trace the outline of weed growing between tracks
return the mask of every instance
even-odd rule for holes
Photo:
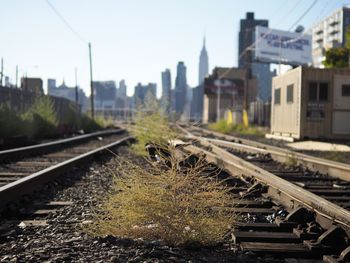
[[[199,159],[192,165],[180,167],[175,157],[169,157],[155,164],[151,164],[146,168],[123,159],[118,164],[119,169],[118,177],[115,178],[114,192],[105,203],[103,216],[97,219],[96,223],[88,228],[88,232],[98,235],[113,235],[150,240],[161,240],[171,245],[191,245],[196,244],[213,245],[223,240],[230,227],[234,224],[236,216],[227,209],[235,202],[230,193],[231,189],[211,174],[219,171],[208,171],[207,165],[203,160]]]
[[[147,154],[145,147],[146,144],[151,144],[159,146],[164,146],[167,144],[168,140],[176,138],[176,134],[170,127],[166,118],[162,114],[157,112],[155,113],[149,114],[142,112],[138,112],[135,121],[135,126],[131,127],[131,131],[132,135],[136,138],[137,142],[132,146],[132,150],[138,155],[142,156],[146,156]]]
[[[101,215],[97,217],[95,223],[89,226],[86,231],[95,235],[112,235],[149,240],[161,240],[170,245],[214,245],[224,240],[226,234],[235,222],[236,214],[228,209],[235,201],[230,192],[232,188],[227,186],[224,181],[217,179],[219,169],[209,169],[207,163],[201,158],[183,155],[173,144],[168,144],[168,140],[174,140],[177,136],[171,129],[166,119],[160,113],[139,113],[134,127],[132,131],[138,142],[133,149],[137,154],[145,156],[146,152],[144,147],[146,143],[152,144],[156,148],[157,161],[152,162],[148,158],[142,166],[123,158],[117,156],[118,164],[113,193],[107,198]]]

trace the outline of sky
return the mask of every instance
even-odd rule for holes
[[[38,77],[42,78],[46,89],[47,78],[55,78],[60,85],[64,81],[69,86],[75,86],[75,68],[77,68],[78,85],[89,95],[90,89],[88,42],[92,44],[93,80],[113,80],[117,82],[124,79],[128,87],[128,95],[132,95],[136,84],[153,82],[157,83],[157,95],[161,95],[161,71],[167,68],[171,70],[173,86],[175,82],[177,61],[183,61],[187,67],[187,78],[189,86],[193,87],[197,85],[199,56],[205,35],[208,54],[210,72],[215,66],[228,67],[237,66],[238,54],[238,36],[240,19],[244,19],[247,12],[254,12],[257,19],[268,19],[270,28],[285,30],[294,30],[293,26],[311,5],[315,1],[316,5],[298,22],[307,29],[315,23],[342,6],[349,5],[350,0],[196,0],[0,0],[2,22],[0,26],[0,56],[4,61],[4,75],[9,76],[12,82],[15,83],[16,64],[19,69],[19,76]],[[49,3],[56,9],[69,24],[75,33],[54,12]]]

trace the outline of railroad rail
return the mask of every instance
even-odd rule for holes
[[[261,217],[268,213],[276,215],[285,208],[289,214],[285,217],[279,217],[266,221],[242,223],[232,234],[234,240],[239,244],[242,249],[258,253],[316,259],[328,262],[350,262],[350,186],[348,181],[343,179],[349,179],[350,174],[345,172],[348,167],[337,164],[342,172],[341,176],[332,177],[335,174],[323,175],[323,171],[333,170],[326,165],[330,163],[335,168],[334,162],[323,161],[322,171],[316,171],[316,166],[307,162],[311,160],[321,162],[321,158],[315,158],[270,146],[220,134],[215,134],[229,141],[210,138],[205,138],[196,136],[186,128],[178,127],[192,139],[190,144],[184,149],[195,154],[205,154],[206,161],[214,163],[234,176],[252,184],[249,190],[242,196],[254,198],[242,201],[247,206],[237,210],[246,216]],[[297,159],[297,164],[305,164],[304,167],[290,167],[283,165],[291,156]],[[267,204],[267,200],[261,201],[260,198],[267,198],[272,204]]]
[[[211,137],[213,143],[215,139],[222,139],[217,141],[217,143],[224,147],[226,143],[230,143],[229,147],[235,146],[238,150],[239,147],[242,151],[247,150],[251,152],[260,153],[269,153],[274,160],[281,162],[287,162],[291,158],[295,159],[297,163],[313,171],[318,172],[342,179],[343,180],[350,181],[350,165],[320,158],[297,152],[286,149],[262,143],[251,140],[245,139],[208,130],[200,127],[192,126],[188,126],[182,131],[189,132],[193,135],[197,135],[199,137]]]
[[[18,200],[24,195],[31,193],[40,186],[52,180],[74,166],[86,161],[97,154],[117,146],[124,144],[133,138],[127,135],[124,129],[113,130],[103,131],[94,133],[37,145],[12,149],[0,152],[0,209],[4,208],[7,203]]]

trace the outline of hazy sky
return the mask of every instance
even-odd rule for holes
[[[10,76],[14,83],[16,64],[20,68],[19,76],[26,74],[30,77],[41,77],[46,85],[47,78],[55,78],[59,84],[64,80],[69,87],[75,85],[74,68],[78,67],[78,83],[89,95],[89,66],[87,41],[92,42],[94,80],[114,80],[118,82],[122,79],[126,80],[129,95],[133,94],[135,84],[140,83],[156,82],[159,96],[161,88],[161,72],[166,68],[170,68],[174,85],[177,61],[184,61],[187,68],[187,78],[190,86],[197,86],[199,56],[202,45],[203,34],[206,35],[210,70],[216,66],[237,66],[239,20],[245,17],[247,11],[253,11],[257,19],[269,19],[269,26],[277,29],[288,30],[315,0],[146,0],[49,0],[85,41],[83,41],[73,34],[51,9],[46,0],[0,0],[1,7],[0,44],[0,56],[4,58],[4,74]],[[299,22],[307,29],[323,17],[328,15],[336,9],[344,5],[350,4],[350,0],[318,0],[316,4],[306,16]]]

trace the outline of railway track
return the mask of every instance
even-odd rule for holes
[[[270,254],[275,256],[317,260],[311,262],[350,262],[350,190],[348,166],[296,153],[283,149],[219,134],[211,133],[210,139],[202,136],[210,133],[196,128],[195,132],[201,136],[196,136],[188,129],[180,128],[191,140],[191,144],[184,148],[188,151],[195,154],[205,154],[207,161],[216,164],[237,178],[250,184],[248,190],[240,193],[243,198],[237,210],[244,219],[238,226],[232,234],[233,239],[243,251],[252,251],[259,254]],[[317,167],[323,168],[318,172]],[[330,174],[324,171],[332,171]]]
[[[4,151],[0,151],[0,209],[5,208],[8,203],[20,200],[23,196],[31,193],[40,186],[54,179],[69,169],[83,162],[86,162],[95,155],[102,152],[125,143],[132,138],[127,135],[123,129],[118,129],[99,132],[51,142],[32,146],[18,148]]]

